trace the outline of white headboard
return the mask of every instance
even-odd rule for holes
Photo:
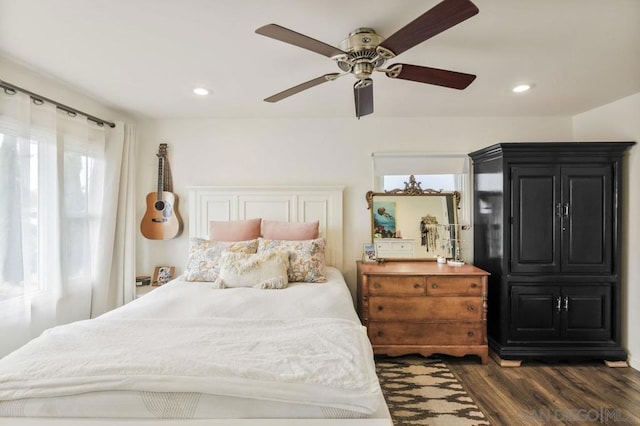
[[[327,264],[342,270],[343,262],[343,206],[342,202],[343,188],[323,186],[317,187],[305,187],[301,186],[283,187],[188,187],[189,211],[189,237],[208,238],[210,220],[220,221],[259,218],[292,222],[306,222],[318,220],[320,236],[325,238],[327,243],[325,256]]]

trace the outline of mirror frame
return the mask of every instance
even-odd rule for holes
[[[459,242],[459,230],[460,230],[458,213],[461,197],[460,191],[442,191],[431,189],[422,189],[421,182],[417,182],[414,175],[410,175],[408,182],[405,182],[405,189],[399,189],[387,190],[383,192],[368,191],[365,196],[370,214],[370,229],[371,243],[375,242],[374,234],[375,222],[373,209],[374,197],[379,196],[405,196],[409,197],[424,196],[451,196],[453,203],[453,210],[454,224],[449,224],[454,226],[454,239]],[[385,258],[384,260],[392,261],[394,260],[399,261],[414,260],[427,261],[436,260],[435,258],[423,257],[415,257],[413,258]]]

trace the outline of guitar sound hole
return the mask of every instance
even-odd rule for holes
[[[162,211],[163,209],[164,211],[165,205],[164,201],[159,200],[154,203],[154,208],[158,211]]]

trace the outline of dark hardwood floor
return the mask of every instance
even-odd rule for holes
[[[520,368],[502,368],[492,360],[486,365],[481,365],[477,357],[468,356],[462,358],[444,357],[448,366],[493,425],[548,425],[552,424],[581,425],[607,424],[612,425],[640,425],[640,372],[632,368],[610,368],[599,362],[577,363],[557,363],[523,362]]]

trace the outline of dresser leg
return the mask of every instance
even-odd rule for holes
[[[488,350],[482,350],[475,353],[481,358],[481,362],[483,365],[487,365],[489,361],[489,357]]]
[[[522,360],[506,360],[499,357],[494,351],[490,351],[489,356],[501,367],[511,368],[514,367],[520,367],[522,362]]]

